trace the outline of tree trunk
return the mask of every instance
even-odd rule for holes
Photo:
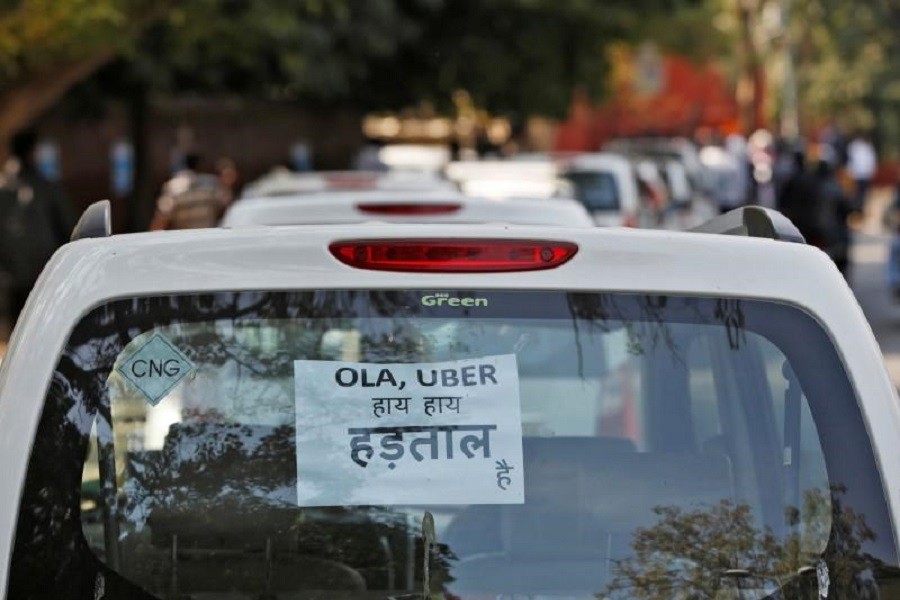
[[[17,81],[10,82],[0,94],[0,158],[3,158],[8,146],[7,141],[18,131],[28,126],[42,114],[58,102],[71,87],[113,59],[122,48],[114,45],[70,61],[47,65],[28,73]],[[171,7],[180,0],[157,0],[149,2],[128,15],[127,23],[121,32],[121,39],[130,39],[138,35],[151,24],[165,17]]]
[[[79,61],[58,65],[33,74],[25,80],[12,84],[5,93],[0,94],[0,141],[5,142],[17,132],[29,125],[45,111],[51,107],[75,84],[115,57],[115,51],[106,51]],[[3,144],[4,151],[7,144]]]
[[[748,135],[759,128],[759,110],[761,99],[761,74],[759,53],[753,35],[753,20],[757,2],[753,0],[737,0],[736,4],[738,20],[739,38],[739,74],[736,93],[740,123],[743,133]]]
[[[129,232],[146,231],[151,219],[153,208],[152,202],[154,195],[149,143],[150,139],[148,127],[149,115],[149,86],[141,76],[135,84],[130,94],[129,110],[131,138],[134,150],[134,173],[133,186],[129,197],[127,229]]]

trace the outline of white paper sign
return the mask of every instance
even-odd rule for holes
[[[296,407],[298,502],[300,506],[457,504],[520,504],[524,502],[521,419],[516,358],[513,354],[437,363],[385,364],[300,360],[294,362]]]

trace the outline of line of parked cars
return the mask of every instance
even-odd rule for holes
[[[648,143],[618,152],[555,154],[523,154],[508,160],[459,161],[429,164],[430,169],[398,167],[384,172],[335,172],[296,174],[277,172],[250,185],[223,221],[228,226],[252,224],[258,212],[259,224],[272,224],[274,218],[285,224],[370,220],[378,216],[399,221],[496,221],[498,215],[508,222],[539,223],[543,211],[545,224],[579,224],[582,220],[600,226],[687,229],[713,217],[717,210],[703,190],[697,156]],[[364,209],[362,201],[398,204],[391,214]],[[414,204],[441,202],[458,205],[459,210],[415,209]],[[290,198],[302,200],[294,212]],[[573,207],[572,200],[584,207],[582,212]],[[412,155],[413,149],[405,146],[404,156]],[[275,203],[261,200],[277,198]]]

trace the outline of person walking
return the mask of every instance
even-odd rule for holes
[[[868,134],[858,133],[847,147],[847,169],[855,184],[854,211],[862,214],[865,205],[865,201],[877,168],[877,154]]]
[[[816,204],[816,181],[812,174],[807,171],[804,152],[799,149],[793,149],[791,155],[791,168],[790,173],[780,190],[777,200],[778,210],[791,220],[808,242],[821,246],[823,235],[821,228],[821,222]]]
[[[0,175],[0,270],[5,273],[7,281],[7,306],[10,323],[14,325],[24,306],[29,293],[48,260],[59,246],[67,242],[75,225],[71,207],[63,189],[60,185],[45,178],[38,170],[35,158],[37,136],[33,129],[14,135],[9,148],[10,157],[3,166]]]
[[[192,153],[185,156],[183,168],[176,172],[172,178],[163,185],[162,193],[157,201],[156,212],[150,224],[150,230],[206,228],[216,227],[229,201],[229,194],[217,176],[200,172],[200,155]]]
[[[849,252],[851,241],[851,234],[847,219],[853,211],[853,203],[846,195],[842,186],[836,175],[836,163],[826,159],[820,159],[817,164],[815,173],[817,230],[823,245],[822,249],[829,255],[845,278],[849,280]]]

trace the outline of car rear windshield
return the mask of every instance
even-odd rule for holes
[[[379,291],[251,292],[126,299],[93,310],[74,330],[49,386],[21,501],[8,590],[9,598],[496,598],[514,595],[599,598],[862,598],[884,597],[898,563],[884,493],[853,389],[828,335],[810,315],[783,304],[739,299],[525,291]]]
[[[575,189],[575,196],[589,211],[604,210],[620,210],[620,195],[615,176],[611,173],[601,171],[581,172],[575,171],[565,175],[566,179],[571,182]]]

